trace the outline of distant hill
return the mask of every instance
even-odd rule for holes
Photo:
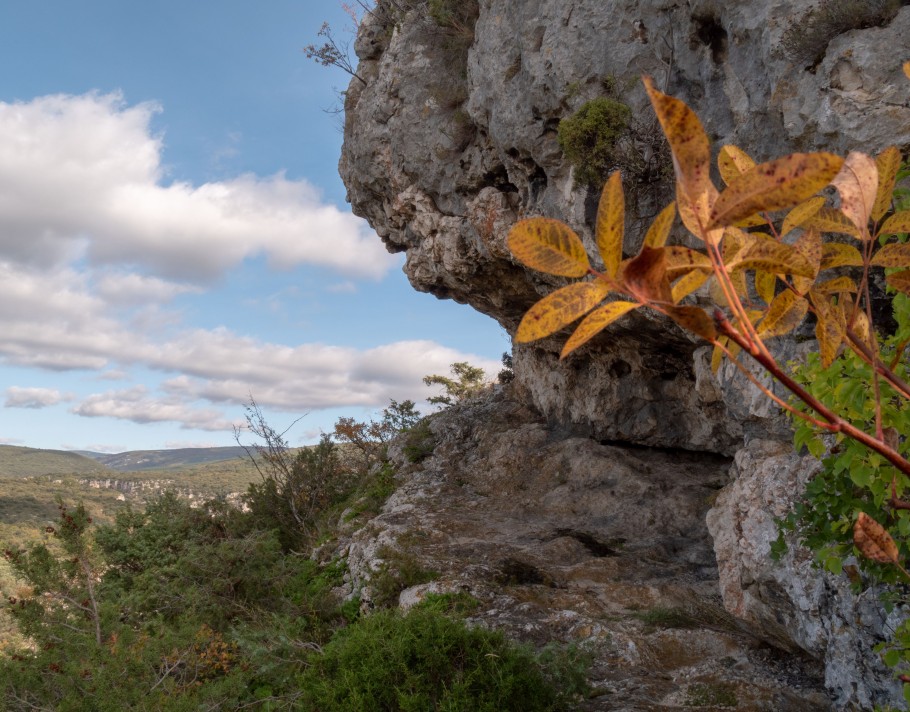
[[[75,452],[31,448],[16,446],[0,445],[0,477],[9,478],[31,477],[45,475],[110,475],[110,469],[101,462]]]
[[[191,466],[246,458],[246,451],[237,445],[229,447],[194,448],[142,451],[131,451],[115,454],[83,452],[81,454],[113,470],[121,472],[141,472],[155,470],[166,470],[181,469]]]

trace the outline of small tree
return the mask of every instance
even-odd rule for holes
[[[56,628],[89,635],[99,647],[102,642],[102,618],[96,590],[100,580],[101,566],[95,551],[90,530],[92,519],[81,502],[72,510],[58,499],[59,519],[57,526],[47,526],[46,531],[60,547],[56,552],[43,543],[35,545],[27,550],[5,550],[5,557],[10,563],[14,573],[31,587],[33,596],[22,600],[10,600],[11,610],[24,634],[43,642]]]
[[[450,369],[454,378],[438,375],[429,375],[424,377],[423,381],[427,386],[440,385],[444,388],[444,395],[439,395],[428,398],[428,403],[448,406],[453,405],[480,393],[487,385],[485,372],[481,368],[473,366],[467,362],[456,362],[451,365]]]
[[[392,399],[388,407],[382,410],[382,419],[359,422],[350,417],[339,418],[335,425],[333,435],[339,441],[353,446],[362,458],[362,469],[367,470],[373,465],[386,459],[388,444],[395,436],[412,428],[419,422],[422,416],[416,409],[414,402],[410,400],[399,402]]]

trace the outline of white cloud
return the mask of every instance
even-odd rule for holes
[[[23,445],[24,441],[16,438],[12,438],[0,437],[0,445]]]
[[[265,255],[271,264],[284,269],[310,263],[359,277],[380,277],[395,263],[363,221],[321,201],[319,191],[304,180],[290,180],[280,174],[265,178],[248,175],[197,186],[182,182],[167,183],[161,161],[162,139],[150,133],[150,120],[161,109],[151,102],[128,107],[119,94],[53,95],[24,102],[0,103],[0,253],[13,262],[45,266],[63,265],[84,254],[94,262],[139,265],[165,277],[189,281],[210,281],[250,256]]]
[[[107,417],[126,420],[141,424],[160,422],[176,422],[183,428],[216,431],[232,430],[234,426],[239,426],[240,422],[227,420],[222,412],[214,409],[194,408],[175,398],[156,398],[149,395],[146,387],[138,386],[133,388],[91,395],[71,410],[75,414],[87,417]]]
[[[59,390],[35,387],[29,388],[13,386],[6,389],[5,408],[20,408],[39,409],[55,405],[62,402],[72,400],[72,394],[62,394]]]
[[[218,444],[212,441],[203,441],[196,440],[192,441],[169,441],[165,442],[164,447],[167,449],[178,449],[201,448],[210,448],[218,446]]]
[[[108,302],[119,305],[136,305],[167,302],[182,293],[198,293],[202,290],[192,285],[182,284],[132,273],[110,273],[102,275],[97,281],[95,287],[97,294]]]

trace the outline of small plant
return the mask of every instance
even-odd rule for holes
[[[711,707],[734,708],[738,706],[738,699],[735,688],[731,685],[723,683],[694,683],[687,688],[684,705],[688,707]]]
[[[593,186],[602,186],[611,170],[618,165],[618,141],[628,129],[632,118],[632,112],[629,106],[613,98],[601,97],[586,103],[572,116],[559,122],[558,140],[566,158],[575,168],[575,178],[578,183]]]
[[[819,5],[811,10],[785,32],[782,38],[782,47],[787,57],[795,62],[804,62],[814,66],[820,62],[824,55],[830,42],[839,35],[852,30],[884,25],[892,20],[900,8],[902,0],[823,0]]]
[[[428,398],[428,402],[439,405],[450,406],[454,405],[483,392],[487,388],[486,375],[482,368],[473,366],[466,362],[459,362],[451,364],[451,372],[454,378],[438,375],[425,376],[423,380],[427,386],[440,385],[444,388],[444,395],[433,396]]]
[[[421,584],[430,582],[439,577],[437,572],[423,567],[417,559],[411,554],[386,547],[382,547],[378,553],[384,561],[377,572],[375,572],[370,582],[373,602],[377,607],[383,608],[397,606],[399,596],[405,589]]]

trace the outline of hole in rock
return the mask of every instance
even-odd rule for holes
[[[727,58],[728,35],[716,16],[705,16],[701,17],[695,16],[693,20],[694,32],[697,41],[711,50],[712,59],[715,64],[721,64]]]
[[[602,541],[590,533],[569,529],[557,529],[555,533],[555,537],[571,537],[580,543],[594,556],[599,558],[619,556],[621,552],[619,549],[626,540],[620,537],[612,538],[606,541]]]

